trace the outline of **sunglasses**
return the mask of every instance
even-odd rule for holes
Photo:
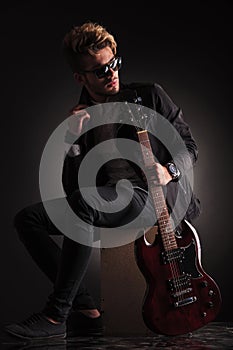
[[[110,69],[111,69],[114,71],[118,71],[121,67],[122,62],[122,58],[120,57],[116,57],[109,63],[104,65],[99,68],[92,70],[85,70],[80,73],[94,73],[98,79],[104,78],[105,77],[109,75]]]

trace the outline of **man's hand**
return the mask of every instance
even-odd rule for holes
[[[164,186],[168,184],[172,179],[171,175],[169,173],[166,167],[161,165],[160,163],[154,163],[154,164],[148,171],[148,181],[149,179],[154,182],[155,185],[159,185]],[[144,181],[147,181],[145,175],[143,177]]]
[[[172,178],[168,171],[166,167],[161,165],[160,163],[155,163],[154,165],[157,178],[157,183],[158,185],[162,185],[164,186],[168,184],[172,179]]]
[[[71,109],[70,114],[68,121],[69,132],[75,135],[80,136],[81,133],[83,128],[84,123],[90,119],[90,116],[85,109],[86,108],[89,106],[82,104],[80,104]]]

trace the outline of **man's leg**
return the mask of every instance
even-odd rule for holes
[[[14,224],[20,239],[35,262],[38,266],[45,274],[54,285],[57,277],[58,268],[61,257],[61,249],[54,241],[51,236],[63,235],[53,223],[49,217],[42,202],[40,202],[22,209],[15,217]],[[83,309],[96,309],[96,305],[89,292],[83,280],[74,300],[75,310]],[[49,200],[45,205],[56,205],[56,208],[59,208],[59,201],[63,201],[64,199]],[[58,211],[57,216],[62,220],[63,213]]]
[[[124,205],[127,204],[123,210],[118,210],[118,207],[113,208],[113,214],[105,213],[101,211],[101,204],[99,198],[92,189],[88,189],[87,194],[89,206],[84,200],[79,191],[75,192],[70,201],[70,205],[73,210],[81,219],[75,225],[75,232],[78,232],[79,237],[84,237],[89,244],[83,245],[65,236],[62,252],[59,269],[53,292],[44,310],[47,317],[53,320],[58,328],[65,323],[70,311],[76,294],[79,288],[87,267],[89,261],[91,249],[91,244],[93,240],[93,230],[89,229],[94,226],[111,227],[118,227],[119,223],[124,224],[132,220],[139,215],[144,206],[147,196],[145,192],[135,190],[132,201],[128,204],[129,194],[126,187],[122,193],[120,204]],[[38,322],[34,327],[27,327],[27,337],[39,337],[44,338],[50,336],[52,331],[42,322]],[[104,199],[112,206],[117,196],[117,194],[114,187],[100,187],[99,192]],[[153,217],[153,211],[151,209],[148,217]],[[56,333],[63,334],[60,330]]]
[[[85,188],[85,199],[79,191],[76,191],[69,200],[69,204],[73,211],[76,215],[76,219],[72,222],[70,216],[66,217],[67,222],[71,227],[67,227],[70,233],[73,229],[73,235],[72,239],[65,236],[63,246],[59,270],[53,293],[45,308],[46,314],[56,321],[61,322],[66,320],[72,307],[74,299],[87,268],[93,243],[93,235],[95,227],[119,227],[119,225],[124,225],[130,222],[139,216],[145,204],[147,197],[147,192],[139,189],[134,189],[131,201],[129,203],[130,193],[130,189],[126,187],[122,187],[119,193],[116,192],[115,186],[98,187],[98,191],[94,188]],[[147,223],[153,224],[155,217],[152,203],[147,208]],[[111,212],[104,212],[107,205]]]
[[[20,238],[33,259],[39,267],[47,276],[54,285],[56,281],[58,273],[58,267],[60,263],[62,255],[62,252],[60,248],[51,237],[51,235],[61,235],[61,233],[50,219],[46,211],[42,202],[35,204],[27,207],[20,211],[15,217],[14,223]],[[79,282],[79,287],[74,298],[75,309],[87,314],[91,317],[95,317],[99,316],[99,312],[96,307],[95,303],[82,280]],[[70,244],[69,239],[65,237],[65,241],[63,244],[64,248],[64,252],[69,250],[68,255],[71,256],[72,244]],[[48,201],[49,205],[57,204],[59,200],[54,200]],[[20,331],[17,325],[16,330],[13,326],[13,331],[17,336],[17,331]],[[64,217],[64,213],[57,213],[60,218]],[[6,328],[6,330],[11,331],[11,328]],[[80,259],[83,258],[81,253]],[[42,335],[38,335],[39,339]],[[88,251],[91,250],[89,246]],[[60,205],[56,206],[57,209]],[[88,252],[87,258],[90,253]]]

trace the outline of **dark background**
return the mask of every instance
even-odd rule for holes
[[[123,3],[111,1],[90,3],[77,1],[58,4],[54,2],[21,1],[17,4],[1,5],[1,110],[1,179],[2,188],[0,249],[1,283],[0,294],[2,323],[18,320],[41,308],[51,290],[51,284],[32,261],[19,240],[13,227],[13,219],[16,212],[25,206],[40,200],[38,177],[40,160],[43,149],[51,133],[67,117],[67,112],[77,101],[80,92],[61,54],[61,42],[64,35],[74,24],[80,24],[87,20],[96,21],[105,26],[117,39],[119,52],[123,57],[123,66],[120,74],[123,82],[146,81],[159,83],[182,109],[186,120],[190,125],[199,148],[199,158],[195,171],[195,191],[202,202],[202,215],[196,222],[202,245],[202,263],[206,272],[215,279],[221,290],[223,302],[218,320],[232,321],[233,299],[232,268],[233,264],[232,245],[233,241],[232,234],[232,111],[232,24],[231,11],[227,1],[221,1],[220,6],[210,1],[204,2],[152,2],[144,1],[138,4],[128,2],[126,10]],[[94,287],[98,268],[88,272],[95,280],[87,282]]]

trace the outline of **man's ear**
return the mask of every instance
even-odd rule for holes
[[[84,82],[84,80],[83,75],[76,72],[73,74],[73,75],[76,82],[80,84],[83,84]]]

